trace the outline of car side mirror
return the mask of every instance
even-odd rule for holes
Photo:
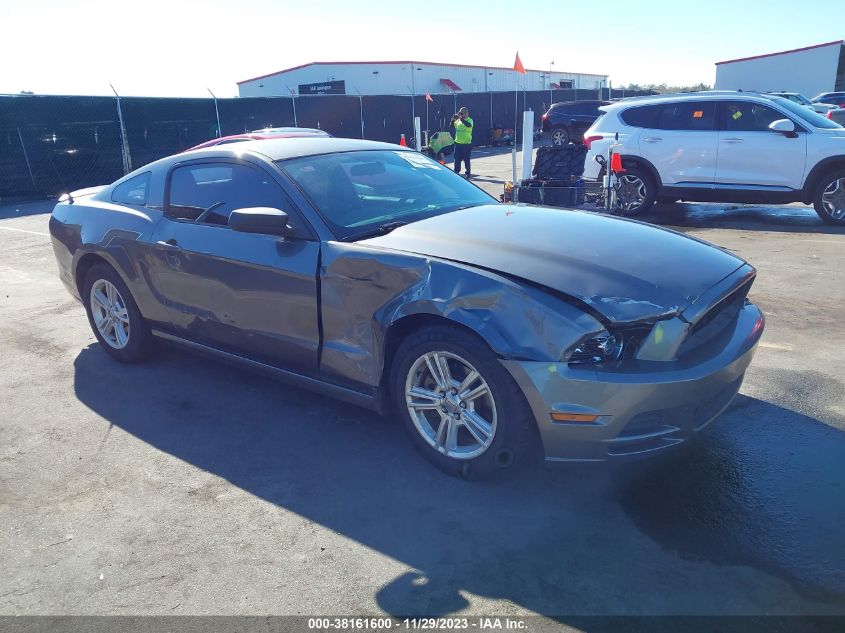
[[[780,119],[774,121],[769,125],[769,129],[773,132],[783,134],[786,136],[791,137],[796,136],[795,129],[795,125],[790,119]]]
[[[253,207],[233,210],[229,216],[228,225],[232,230],[240,232],[276,235],[285,237],[297,234],[294,228],[288,225],[288,214],[278,209],[266,207]]]

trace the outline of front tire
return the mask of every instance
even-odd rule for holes
[[[845,225],[845,170],[840,170],[823,177],[818,186],[814,198],[814,208],[821,219],[827,223],[840,226]]]
[[[90,326],[99,343],[106,352],[118,361],[127,363],[139,361],[147,357],[152,349],[152,338],[148,325],[143,318],[127,286],[113,268],[105,263],[93,265],[85,276],[83,287],[83,298]]]
[[[625,216],[632,216],[644,214],[654,205],[656,197],[656,186],[650,174],[640,167],[626,168],[626,173],[618,175],[617,204],[619,214]]]
[[[452,326],[435,326],[425,328],[410,335],[399,346],[393,361],[391,393],[399,417],[414,446],[433,464],[448,474],[467,479],[482,479],[520,463],[531,436],[532,415],[520,389],[486,344],[472,335]]]

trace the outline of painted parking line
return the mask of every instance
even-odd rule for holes
[[[49,234],[47,233],[15,228],[11,227],[8,227],[0,225],[0,230],[3,230],[23,233],[45,237],[49,237]]]

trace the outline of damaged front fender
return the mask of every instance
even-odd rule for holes
[[[575,306],[535,288],[486,270],[423,256],[352,244],[329,242],[324,247],[321,258],[320,283],[320,306],[322,334],[321,369],[353,382],[370,386],[378,386],[385,363],[385,343],[389,329],[404,318],[417,315],[431,315],[465,326],[483,338],[495,353],[504,358],[559,362],[563,353],[587,335],[602,331],[602,324]]]

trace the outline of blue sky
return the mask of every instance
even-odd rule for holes
[[[369,0],[275,0],[148,0],[140,1],[103,0],[0,0],[0,60],[0,94],[27,90],[48,94],[110,94],[109,81],[125,95],[178,96],[207,96],[206,87],[223,97],[237,95],[236,81],[311,61],[384,60],[416,60],[502,66],[510,66],[517,49],[526,67],[545,69],[553,59],[555,70],[608,73],[614,85],[632,83],[713,84],[716,61],[806,46],[845,38],[845,21],[838,1],[732,0],[627,2],[612,0],[597,2],[562,0],[534,2],[373,2]]]

